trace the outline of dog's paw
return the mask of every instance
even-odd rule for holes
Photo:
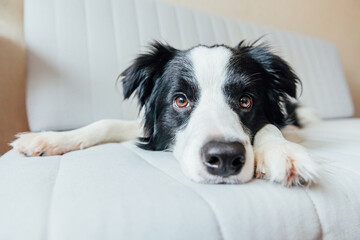
[[[274,140],[266,143],[255,150],[256,166],[256,177],[265,179],[279,183],[285,186],[304,185],[308,185],[316,181],[318,177],[318,164],[313,161],[305,148],[298,144],[283,140]]]
[[[18,138],[9,144],[17,151],[22,154],[26,156],[44,156],[61,155],[74,149],[71,143],[64,133],[58,132],[41,132],[39,133],[22,133],[15,136]]]

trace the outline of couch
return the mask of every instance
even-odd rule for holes
[[[288,188],[261,180],[256,180],[240,185],[212,185],[195,183],[184,176],[177,162],[169,152],[154,152],[142,150],[135,146],[134,141],[101,145],[59,156],[26,158],[12,150],[0,157],[0,239],[67,239],[301,239],[360,239],[360,233],[360,120],[353,118],[353,105],[335,46],[329,42],[311,37],[252,24],[210,15],[159,1],[147,0],[95,1],[47,0],[25,1],[24,12],[25,37],[27,48],[27,81],[26,98],[28,121],[32,131],[75,129],[103,118],[136,119],[138,112],[136,100],[123,101],[121,86],[115,83],[119,73],[127,67],[133,58],[153,40],[165,41],[177,48],[185,49],[200,43],[209,45],[223,43],[234,46],[242,39],[252,41],[262,36],[282,56],[291,63],[303,82],[303,91],[299,98],[301,103],[311,107],[323,118],[324,122],[290,133],[303,140],[301,144],[308,148],[313,158],[321,163],[322,169],[318,183],[308,187],[298,187]]]

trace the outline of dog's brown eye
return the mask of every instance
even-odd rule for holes
[[[239,101],[239,104],[241,108],[246,109],[250,109],[252,106],[252,101],[251,97],[250,97],[246,95],[245,95],[241,97]]]
[[[174,102],[178,108],[183,108],[188,107],[189,103],[189,102],[185,95],[178,95],[174,100]]]

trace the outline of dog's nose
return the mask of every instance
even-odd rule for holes
[[[239,173],[241,169],[245,162],[245,148],[243,144],[239,142],[228,142],[210,141],[203,146],[201,151],[202,153],[202,158],[203,162],[207,169],[210,174],[221,176],[229,176],[234,175]]]

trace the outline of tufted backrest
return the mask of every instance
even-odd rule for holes
[[[324,118],[348,117],[353,115],[353,107],[348,88],[335,46],[329,42],[306,36],[210,15],[159,1],[147,0],[24,0],[25,37],[28,53],[27,84],[27,107],[29,124],[32,131],[47,130],[60,130],[76,128],[104,118],[135,119],[138,113],[136,101],[123,101],[121,86],[116,86],[116,78],[130,64],[132,59],[153,40],[165,41],[177,48],[184,49],[200,43],[209,45],[222,43],[234,46],[242,39],[253,40],[263,36],[264,41],[270,42],[276,52],[290,62],[295,70],[303,81],[303,93],[300,98],[301,102],[312,107]]]

